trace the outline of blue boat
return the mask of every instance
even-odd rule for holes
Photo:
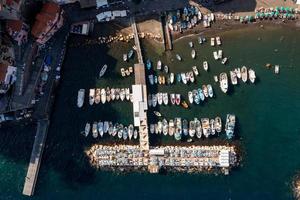
[[[130,59],[133,55],[134,51],[131,49],[128,53],[128,59]]]
[[[157,84],[158,80],[157,76],[155,74],[154,79],[154,83]]]
[[[181,74],[180,73],[176,75],[177,82],[180,82],[181,80]]]
[[[52,61],[52,60],[50,55],[46,55],[45,59],[44,60],[44,64],[48,66],[50,66]]]
[[[152,68],[152,64],[150,60],[148,59],[146,62],[147,69],[150,70]]]
[[[198,89],[198,94],[201,101],[204,101],[205,97],[201,88]]]

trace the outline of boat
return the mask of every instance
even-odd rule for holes
[[[134,52],[132,49],[128,52],[128,59],[129,59],[133,56]]]
[[[181,73],[181,79],[184,84],[187,84],[187,80],[186,75],[185,73]]]
[[[236,73],[237,78],[239,78],[240,80],[241,76],[241,69],[239,68],[235,68],[234,72]]]
[[[156,75],[154,77],[154,83],[157,84],[158,83],[158,79]]]
[[[127,54],[123,54],[123,61],[126,62],[127,60]]]
[[[123,132],[123,140],[127,140],[128,136],[128,128],[126,127],[124,127]]]
[[[97,126],[97,122],[94,122],[92,128],[92,134],[93,138],[97,138],[98,136]]]
[[[201,103],[200,102],[200,98],[198,94],[198,92],[196,89],[192,91],[193,95],[194,102],[197,104]]]
[[[189,135],[190,137],[194,137],[196,132],[195,121],[194,122],[193,120],[189,122]]]
[[[208,89],[206,85],[202,85],[202,89],[203,93],[206,98],[209,96],[208,91]]]
[[[211,132],[210,133],[210,128],[209,119],[207,118],[201,118],[202,130],[203,135],[207,138],[208,138]]]
[[[171,93],[170,96],[170,100],[172,105],[175,105],[176,102],[176,98],[174,93]]]
[[[186,102],[186,101],[183,100],[181,103],[182,107],[186,109],[188,109],[189,106],[188,105]]]
[[[120,90],[120,99],[122,102],[125,98],[125,90],[126,89],[122,88]]]
[[[117,135],[118,134],[119,124],[117,123],[113,126],[112,135],[113,137]]]
[[[250,68],[248,71],[249,75],[249,80],[252,82],[250,83],[254,83],[256,78],[256,75],[254,70]]]
[[[209,83],[207,86],[208,91],[208,95],[211,99],[213,96],[213,89],[211,85]]]
[[[196,51],[193,49],[191,52],[191,56],[194,60],[196,56]]]
[[[275,65],[274,73],[277,74],[279,74],[280,69],[279,65]]]
[[[150,124],[149,129],[150,133],[153,134],[154,134],[155,130],[155,125],[154,124]]]
[[[163,126],[162,121],[158,121],[157,125],[158,129],[158,134],[161,134],[162,132]]]
[[[152,106],[155,107],[156,107],[157,103],[157,94],[152,94]]]
[[[236,123],[235,115],[231,114],[227,114],[225,127],[226,135],[228,139],[232,139],[234,135],[235,121]]]
[[[108,130],[108,134],[111,135],[113,134],[113,123],[111,122],[109,122],[109,123],[108,127],[109,126]]]
[[[165,73],[168,73],[169,71],[169,69],[167,65],[165,65],[164,68]]]
[[[95,98],[94,103],[99,104],[101,100],[101,89],[99,88],[97,88],[95,94]]]
[[[152,95],[150,93],[148,96],[147,102],[148,100],[148,106],[151,107],[152,105]]]
[[[156,111],[153,111],[154,113],[157,117],[161,117],[162,116],[160,112]]]
[[[147,58],[146,65],[146,66],[149,71],[152,67],[152,64],[150,60],[148,59]]]
[[[163,119],[162,122],[162,127],[163,125],[162,129],[163,135],[166,135],[164,136],[168,135],[168,129],[169,129],[167,120],[165,119]]]
[[[244,66],[241,68],[241,72],[242,80],[243,82],[247,82],[248,76],[247,68]]]
[[[205,71],[208,71],[208,62],[206,61],[203,62],[203,67]]]
[[[107,69],[107,65],[106,64],[104,65],[103,66],[100,71],[99,74],[99,78],[101,78],[105,73]]]
[[[194,118],[195,127],[195,131],[197,138],[201,138],[202,134],[202,130],[201,123],[197,118]]]
[[[201,101],[204,101],[205,99],[204,93],[203,92],[201,88],[198,88],[198,95]]]
[[[158,84],[160,84],[161,86],[162,82],[162,76],[158,76]]]
[[[106,101],[106,92],[104,88],[102,88],[100,94],[101,92],[101,101],[103,105]]]
[[[230,71],[230,74],[231,82],[233,85],[237,85],[237,76],[235,72],[236,71]]]
[[[187,83],[190,81],[190,73],[188,72],[186,72],[185,75]]]
[[[227,65],[226,64],[228,60],[228,58],[226,57],[224,57],[221,62],[223,65]]]
[[[108,121],[104,121],[103,126],[103,131],[104,133],[108,133],[109,126],[109,122]]]
[[[151,73],[149,76],[148,74],[149,82],[152,86],[154,83],[153,75]]]
[[[190,41],[189,43],[189,47],[193,48],[193,42]]]
[[[126,76],[125,71],[125,69],[123,68],[120,69],[121,73],[121,76],[124,77]]]
[[[107,87],[106,90],[106,101],[109,102],[110,102],[111,98],[111,91],[109,87]]]
[[[112,102],[114,99],[115,101],[115,96],[116,98],[115,93],[115,89],[113,88],[111,88],[111,93],[110,91],[111,97]]]
[[[124,132],[123,127],[123,125],[121,124],[119,124],[117,128],[118,139],[119,138],[120,140],[123,136],[123,130]]]
[[[181,82],[181,74],[180,73],[176,75],[177,82]]]
[[[222,92],[227,93],[228,89],[228,81],[227,74],[225,73],[221,73],[220,76],[219,81],[220,79],[219,83],[220,81],[220,87],[222,91]]]
[[[182,59],[179,54],[176,54],[176,57],[178,61],[181,61]]]
[[[216,60],[220,59],[219,58],[217,51],[214,51],[213,54],[214,59]]]
[[[215,46],[215,38],[211,38],[211,46]]]
[[[156,124],[154,125],[155,133],[156,134],[158,134],[158,124]]]
[[[175,118],[175,128],[174,137],[177,141],[180,140],[181,140],[182,130],[182,125],[181,118]]]
[[[193,102],[193,95],[192,91],[189,91],[188,94],[188,99],[191,105]]]
[[[215,128],[217,133],[220,133],[222,130],[222,122],[220,117],[216,117],[214,123],[215,121]]]
[[[168,105],[168,93],[163,93],[163,101],[164,105]]]
[[[157,101],[159,105],[162,105],[163,101],[163,94],[161,93],[157,93]]]
[[[218,76],[215,75],[214,77],[214,81],[217,82],[218,82]]]
[[[126,100],[130,101],[128,100],[130,100],[130,89],[129,88],[125,88],[125,96]]]
[[[134,134],[133,135],[134,139],[137,139],[138,137],[138,131],[136,130],[134,130]]]
[[[164,85],[166,81],[165,80],[165,76],[162,76],[162,85]]]
[[[77,104],[78,108],[81,108],[83,106],[84,102],[85,93],[85,89],[79,89],[78,94],[77,100]]]
[[[90,131],[91,127],[90,123],[86,123],[85,128],[84,134],[86,138],[87,137]]]
[[[174,122],[171,118],[169,121],[169,125],[168,128],[169,126],[168,134],[171,136],[175,135],[174,134],[175,129],[174,124]]]
[[[193,66],[192,69],[194,73],[195,76],[198,76],[199,74],[199,70],[198,72],[197,66]]]
[[[175,97],[175,101],[176,105],[180,105],[181,101],[181,95],[180,94],[176,94]]]
[[[94,104],[95,98],[95,89],[90,89],[89,92],[89,104],[92,105]]]
[[[199,44],[203,44],[202,36],[201,38],[199,35],[198,40],[198,42]]]
[[[97,125],[98,132],[101,137],[103,137],[104,131],[104,126],[103,122],[99,121]]]
[[[218,50],[218,58],[221,59],[223,58],[223,54],[222,50]]]
[[[182,127],[183,133],[186,137],[188,134],[188,121],[185,119],[183,119],[182,122]]]
[[[129,140],[131,140],[133,136],[134,132],[134,127],[131,123],[128,127],[128,132]]]
[[[162,66],[162,64],[161,60],[158,60],[157,65],[157,70],[161,70]]]
[[[221,40],[219,36],[217,36],[216,39],[216,43],[219,47],[221,44]]]
[[[115,99],[118,100],[120,99],[120,90],[121,89],[117,88],[115,90]]]
[[[211,135],[215,135],[215,123],[214,119],[210,119],[210,123]]]
[[[173,84],[174,82],[174,73],[170,73],[170,83]]]

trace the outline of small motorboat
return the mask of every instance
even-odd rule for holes
[[[193,71],[190,71],[189,74],[189,79],[192,84],[195,80],[194,76]]]
[[[198,42],[199,44],[203,44],[202,36],[201,38],[199,35],[198,40]]]
[[[218,82],[218,76],[215,75],[214,77],[214,81],[217,82]]]
[[[85,128],[84,134],[86,138],[87,137],[90,131],[91,127],[90,123],[86,123]]]
[[[191,56],[194,60],[196,56],[196,51],[193,49],[191,52]]]
[[[193,100],[193,95],[192,91],[189,91],[188,94],[188,99],[190,103],[191,104],[192,104],[194,99]]]
[[[201,101],[204,101],[205,99],[205,97],[201,88],[198,88],[198,94]]]
[[[280,69],[279,65],[275,65],[274,73],[277,74],[279,74]]]
[[[152,106],[155,107],[156,107],[157,103],[157,95],[156,94],[152,94]]]
[[[206,98],[208,97],[208,89],[206,85],[202,85],[202,89],[203,93]]]
[[[165,65],[164,68],[165,73],[168,73],[169,71],[169,69],[167,65]]]
[[[198,94],[198,92],[196,89],[192,91],[194,100],[195,103],[198,104],[200,103],[200,98]]]
[[[187,84],[187,80],[186,75],[185,73],[181,73],[181,79],[184,84]]]
[[[104,65],[103,66],[100,71],[99,74],[99,78],[101,78],[105,73],[107,69],[107,65],[106,64]]]
[[[154,77],[154,83],[157,84],[158,83],[158,79],[156,75]]]
[[[226,64],[228,60],[228,58],[226,57],[224,57],[221,62],[223,65],[227,65]]]
[[[148,74],[149,82],[152,86],[154,83],[154,79],[152,74],[150,74],[149,76]]]
[[[174,73],[170,73],[170,84],[173,84],[174,82]]]
[[[128,127],[128,132],[129,140],[131,140],[133,136],[134,132],[134,127],[131,123]]]
[[[219,58],[217,51],[214,51],[213,54],[215,60],[218,60]]]
[[[189,43],[189,47],[193,48],[194,44],[193,46],[193,42],[190,41]]]
[[[134,130],[134,134],[133,135],[134,139],[137,139],[138,137],[138,131],[136,130]]]
[[[100,136],[103,137],[104,133],[104,126],[103,122],[99,121],[97,125],[98,131]]]
[[[168,105],[168,93],[163,93],[163,101],[164,105]]]
[[[178,61],[182,61],[182,59],[179,54],[176,54],[176,57]]]
[[[162,64],[161,60],[158,60],[157,65],[157,70],[161,70],[162,66]]]
[[[183,108],[188,109],[189,106],[188,105],[186,102],[187,101],[182,101],[181,104]]]
[[[97,123],[98,122],[94,122],[92,126],[92,134],[93,138],[97,138],[98,136]]]
[[[132,49],[128,52],[128,59],[129,59],[133,56],[134,52]]]
[[[152,105],[152,95],[150,93],[148,96],[148,100],[147,98],[148,102],[148,106],[151,107]]]
[[[211,46],[215,46],[215,38],[211,38]]]
[[[243,82],[247,82],[248,76],[248,72],[246,67],[244,65],[241,69],[241,73],[242,79]]]
[[[89,92],[89,104],[92,105],[94,104],[95,100],[95,89],[90,89]]]
[[[106,92],[104,88],[102,88],[101,91],[101,101],[103,105],[106,101]]]
[[[175,105],[176,101],[176,97],[174,93],[171,93],[170,96],[170,100],[172,105]]]
[[[125,88],[125,96],[126,100],[130,101],[128,100],[130,100],[130,89],[129,88]]]
[[[179,94],[175,94],[175,101],[176,105],[180,105],[181,101],[181,95]]]
[[[181,74],[180,73],[176,75],[177,82],[181,82]]]
[[[222,50],[219,50],[218,53],[218,58],[221,59],[223,58],[223,54]]]
[[[208,95],[211,99],[213,96],[213,89],[211,85],[209,83],[207,86],[208,91]]]
[[[147,58],[146,65],[146,66],[149,71],[152,67],[152,64],[150,60],[148,59]]]
[[[254,70],[250,68],[248,71],[249,75],[249,80],[252,82],[250,83],[254,83],[256,78],[256,75]]]
[[[123,61],[126,62],[127,60],[127,54],[123,54]]]
[[[192,69],[196,77],[197,76],[199,75],[199,70],[198,72],[197,66],[193,66]]]
[[[125,98],[125,90],[123,87],[120,91],[120,99],[122,102]]]
[[[157,101],[159,105],[162,105],[163,101],[163,94],[161,93],[157,93],[157,98],[158,100]]]
[[[157,117],[161,117],[162,116],[160,112],[156,111],[154,111],[154,113]]]
[[[205,71],[208,71],[208,62],[206,61],[203,62],[203,67]]]
[[[106,90],[106,101],[109,102],[111,101],[111,91],[109,87],[107,87]]]

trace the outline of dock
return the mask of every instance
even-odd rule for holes
[[[173,46],[172,44],[172,40],[169,28],[167,23],[166,22],[166,14],[167,16],[166,12],[164,16],[163,14],[161,17],[161,22],[163,35],[163,39],[165,51],[170,50],[172,50]]]
[[[49,124],[49,120],[45,119],[46,120],[40,120],[38,121],[37,130],[37,134],[36,134],[32,152],[28,169],[23,190],[23,195],[31,196],[33,195],[37,179],[41,161],[46,138],[47,136],[48,126]]]

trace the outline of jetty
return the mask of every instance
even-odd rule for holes
[[[33,195],[37,179],[41,161],[46,138],[49,124],[49,120],[45,119],[44,120],[40,120],[38,121],[37,130],[34,143],[33,145],[33,149],[31,155],[30,161],[27,173],[23,190],[23,194],[28,196],[32,196]]]

